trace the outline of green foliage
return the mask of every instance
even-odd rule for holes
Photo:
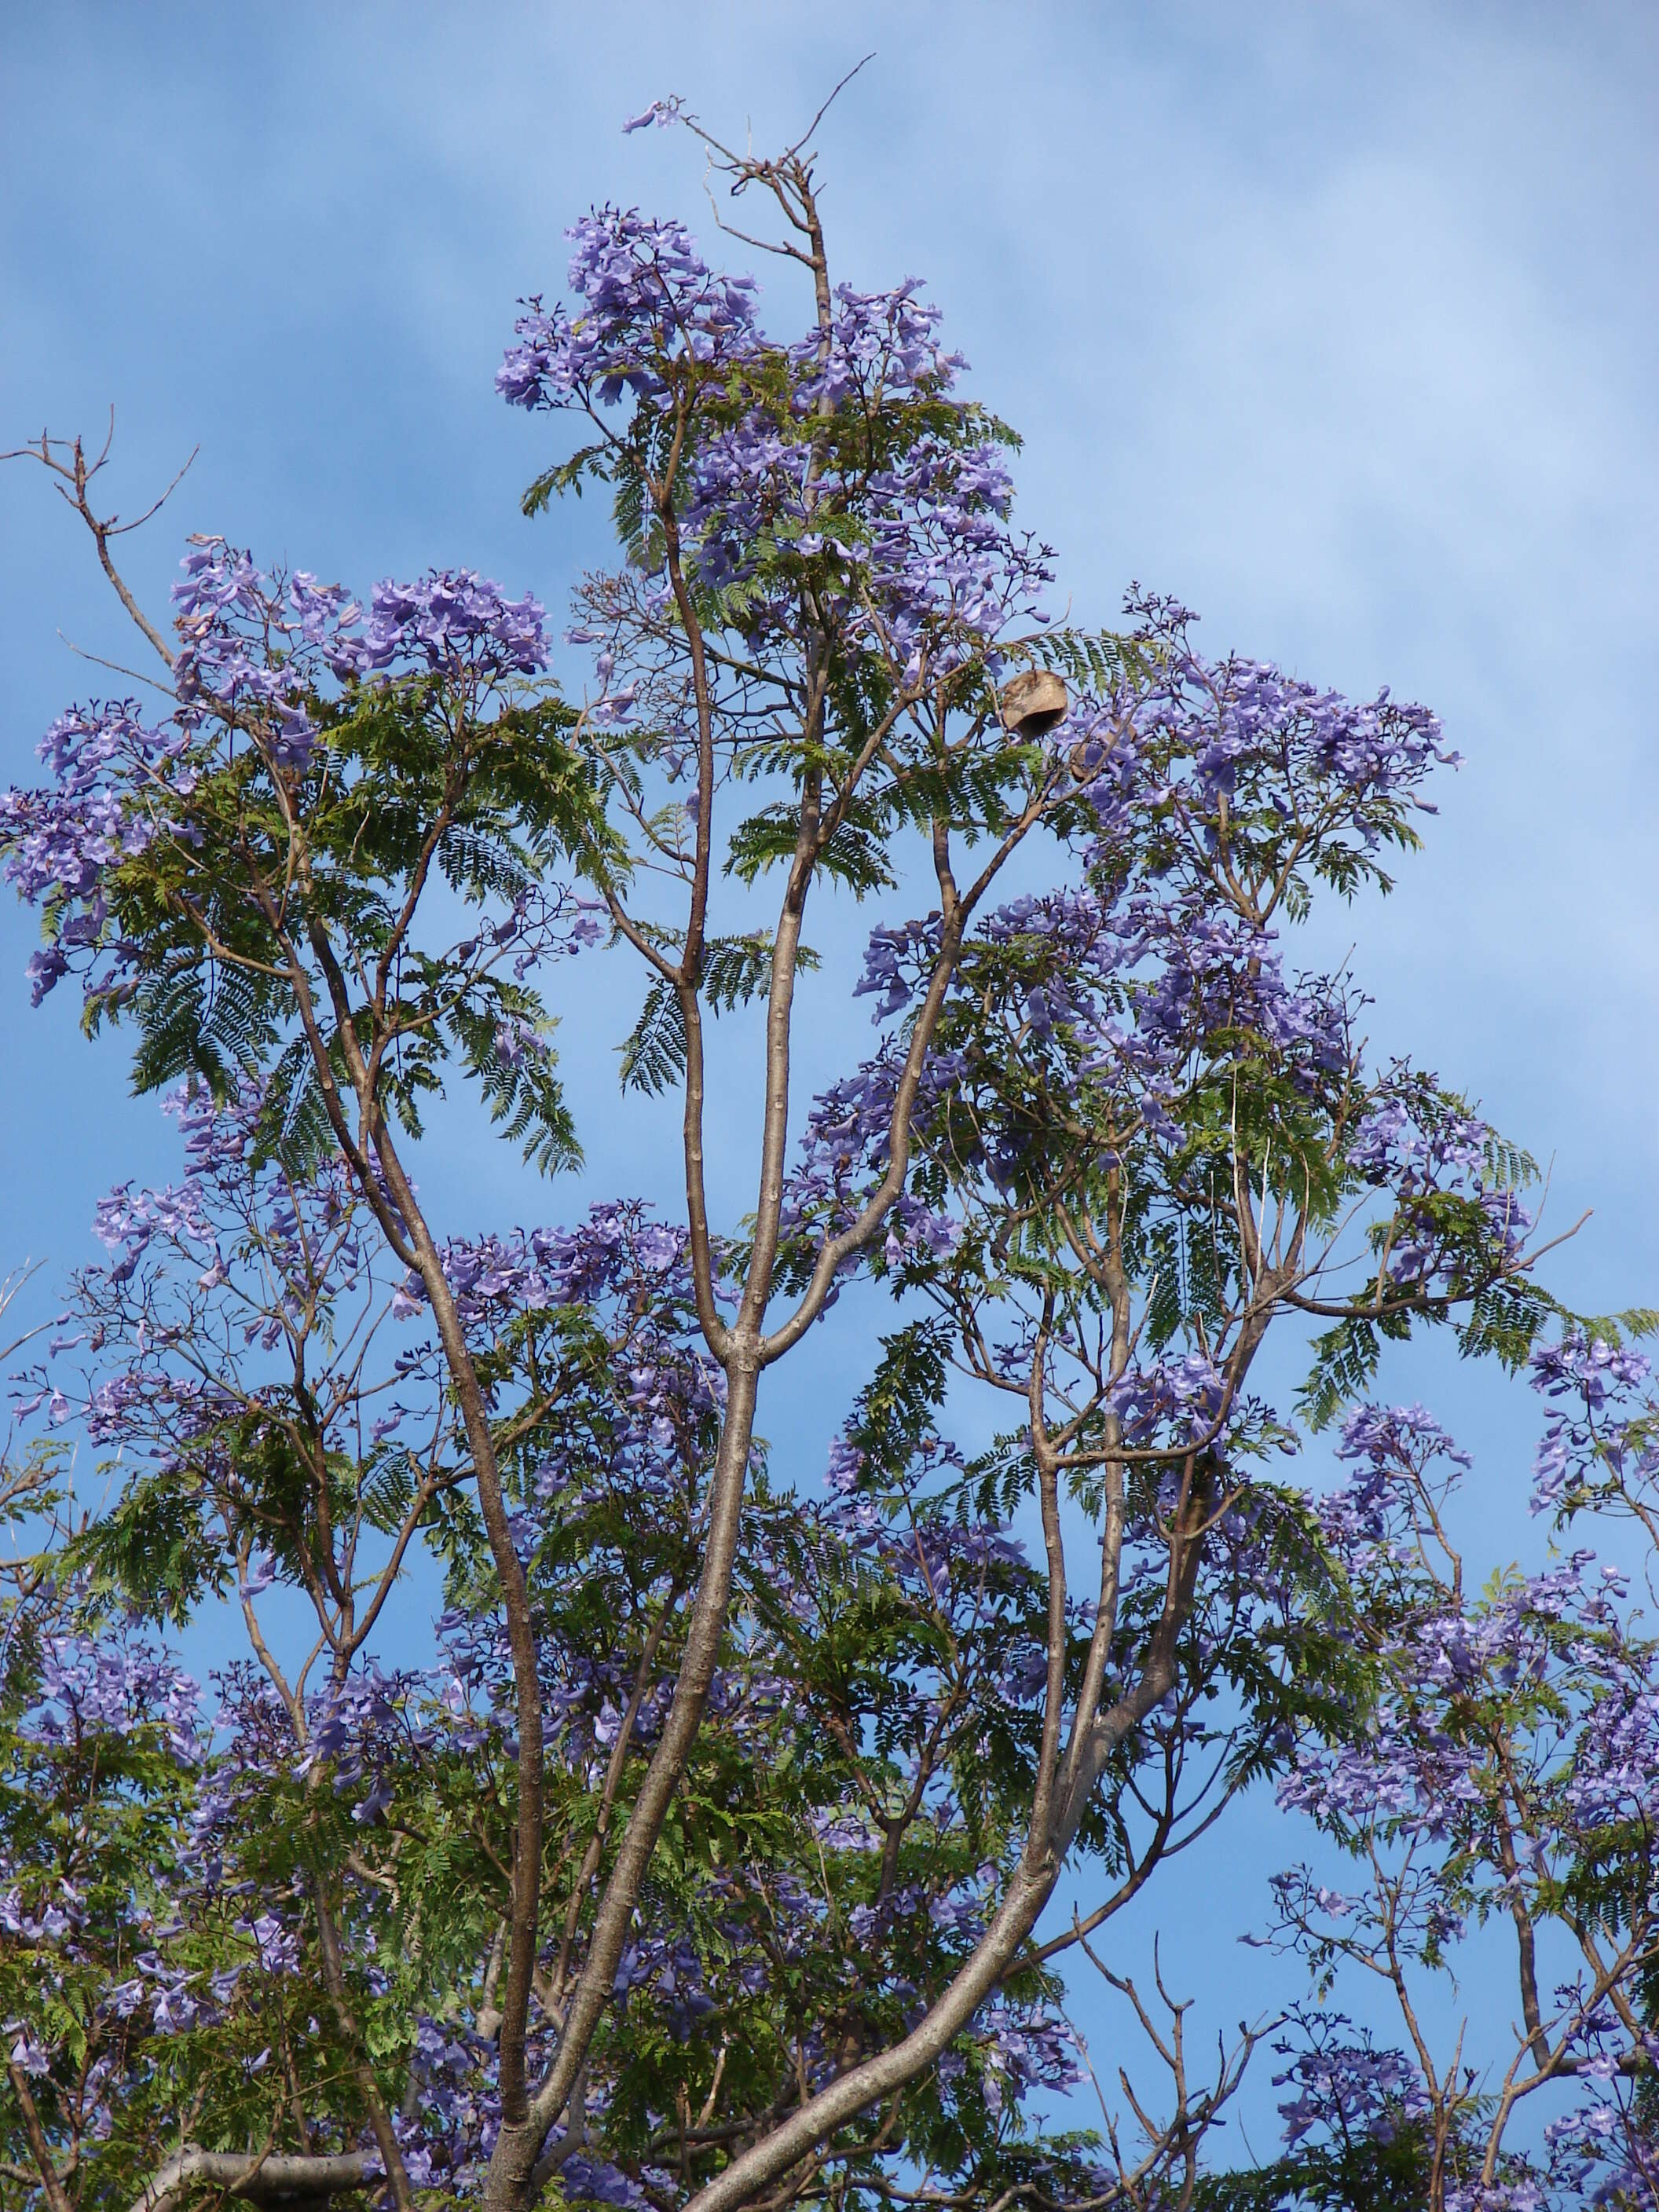
[[[1310,1429],[1316,1433],[1324,1430],[1343,1412],[1365,1397],[1377,1372],[1384,1335],[1401,1338],[1409,1334],[1409,1318],[1402,1316],[1379,1320],[1365,1315],[1348,1315],[1314,1339],[1314,1364],[1299,1392],[1298,1407]]]
[[[1310,2148],[1259,2169],[1200,2176],[1192,2200],[1194,2212],[1429,2212],[1431,2149],[1421,2130],[1403,2122],[1388,2142],[1371,2136],[1350,2143]]]
[[[621,1085],[658,1096],[684,1073],[687,1048],[683,1009],[676,989],[663,977],[651,983],[639,1020],[621,1049]],[[771,980],[772,944],[767,934],[757,933],[741,937],[715,938],[704,947],[699,987],[702,1002],[715,1014],[727,1012],[764,994]],[[821,963],[811,948],[800,945],[794,955],[797,969],[810,972]]]
[[[148,1091],[193,1074],[225,1097],[244,1079],[275,1074],[270,1143],[301,1164],[333,1139],[317,1056],[320,1050],[337,1090],[349,1097],[351,1059],[343,1024],[375,1071],[379,1095],[407,1129],[419,1132],[422,1102],[441,1091],[452,1061],[477,1079],[493,1119],[544,1170],[569,1165],[580,1154],[546,1042],[553,1021],[538,989],[507,963],[524,927],[511,918],[558,892],[557,868],[603,873],[620,850],[605,823],[595,769],[567,742],[575,715],[556,696],[530,694],[479,720],[441,678],[348,689],[339,701],[311,702],[321,734],[303,769],[283,770],[210,720],[195,737],[196,784],[173,835],[155,841],[107,875],[112,923],[142,948],[131,979],[87,1000],[88,1027],[119,1018],[137,1024],[134,1085]],[[434,881],[480,918],[473,934],[447,946],[423,917]],[[303,1004],[319,1025],[309,1037],[295,1018]],[[501,1038],[535,1040],[526,1050],[502,1051]]]

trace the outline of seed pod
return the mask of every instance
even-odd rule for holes
[[[1000,719],[1004,727],[1013,736],[1028,740],[1040,738],[1056,726],[1068,711],[1069,701],[1066,683],[1057,672],[1045,670],[1030,670],[1011,679],[1000,694]]]

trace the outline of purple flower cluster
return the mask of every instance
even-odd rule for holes
[[[1049,550],[1007,529],[1013,485],[996,447],[924,431],[872,466],[876,439],[859,434],[917,403],[945,401],[965,363],[939,343],[939,311],[921,301],[913,278],[890,291],[866,294],[840,287],[828,337],[815,333],[789,348],[792,421],[778,425],[763,411],[715,434],[698,453],[687,518],[706,577],[718,587],[750,583],[758,574],[759,548],[790,549],[805,562],[828,557],[832,592],[842,569],[859,576],[864,590],[836,592],[837,626],[850,638],[874,645],[901,682],[912,686],[951,666],[973,646],[992,646],[1011,622],[1037,617],[1042,591],[1053,578]],[[744,615],[744,626],[757,636],[788,626],[793,609],[784,593]]]
[[[203,777],[223,764],[240,735],[252,742],[270,774],[289,777],[305,770],[338,686],[425,675],[448,688],[453,712],[478,714],[489,698],[547,666],[543,608],[531,597],[508,600],[496,585],[468,570],[432,571],[414,583],[377,585],[367,612],[341,586],[324,586],[306,572],[266,573],[219,537],[193,538],[173,599],[180,647],[174,666],[175,709],[153,726],[128,702],[74,708],[54,725],[39,749],[52,778],[46,786],[0,793],[0,851],[7,879],[46,914],[50,941],[29,965],[36,1004],[74,967],[85,973],[88,996],[106,996],[130,971],[139,950],[112,933],[108,877],[166,836],[193,847],[201,842],[191,805]]]
[[[0,853],[5,855],[4,874],[25,900],[47,909],[52,940],[28,960],[33,1001],[38,1006],[77,958],[104,950],[118,968],[124,948],[106,942],[108,908],[102,887],[106,872],[142,853],[160,836],[179,832],[181,814],[198,781],[189,732],[175,725],[149,726],[142,720],[132,701],[73,708],[54,724],[38,750],[55,778],[52,786],[31,791],[15,787],[0,794]]]
[[[64,1627],[44,1638],[15,1732],[37,1808],[62,1824],[61,1856],[26,1850],[0,1863],[0,1928],[46,1986],[86,1978],[88,2027],[106,2029],[142,2013],[154,2033],[174,2035],[222,2019],[237,2000],[256,2002],[242,1987],[246,1977],[291,1976],[300,1970],[296,1933],[271,1907],[219,1913],[217,1901],[218,1850],[204,1855],[196,1837],[238,1747],[222,1744],[195,1682],[128,1620]],[[201,1939],[215,1917],[223,1920],[213,1964],[202,1962]]]
[[[1216,1072],[1262,1057],[1312,1102],[1360,1079],[1350,997],[1340,978],[1286,978],[1273,933],[1207,907],[1198,887],[1171,878],[1108,901],[1088,887],[1024,895],[987,914],[965,946],[944,1038],[926,1060],[913,1125],[924,1143],[939,1127],[953,1160],[981,1167],[998,1191],[1009,1188],[1030,1138],[1018,1085],[1012,1111],[1004,1094],[1011,1069],[1044,1068],[1053,1086],[1098,1127],[1102,1163],[1147,1148],[1167,1158],[1186,1143],[1191,1109]],[[1481,1212],[1488,1256],[1516,1254],[1530,1219],[1511,1192],[1490,1180],[1486,1125],[1457,1112],[1423,1079],[1394,1070],[1346,1147],[1357,1178],[1401,1196],[1408,1217],[1389,1254],[1394,1279],[1418,1281],[1444,1262],[1449,1240],[1426,1200],[1445,1192],[1472,1198]],[[902,1030],[813,1103],[787,1200],[786,1225],[843,1226],[885,1170],[904,1043]],[[938,915],[872,933],[857,992],[876,999],[876,1022],[900,1020],[921,1000],[939,951]],[[908,1194],[896,1222],[890,1265],[909,1252],[950,1253],[961,1232],[950,1215]],[[970,1102],[971,1115],[952,1113],[957,1100]]]
[[[642,1286],[671,1308],[688,1305],[692,1293],[684,1230],[654,1220],[639,1200],[598,1204],[581,1224],[571,1230],[551,1228],[448,1244],[444,1250],[445,1273],[466,1317],[480,1323],[514,1310],[580,1304],[594,1306]],[[400,1310],[415,1311],[425,1302],[418,1277],[411,1275],[402,1286]]]
[[[78,1633],[50,1634],[41,1647],[33,1703],[19,1725],[23,1738],[43,1747],[77,1747],[97,1737],[123,1738],[159,1733],[172,1758],[182,1765],[195,1766],[205,1754],[206,1737],[199,1713],[199,1686],[171,1657],[131,1628],[121,1626],[112,1634],[94,1639]]]
[[[1297,2008],[1292,2014],[1300,2040],[1280,2039],[1274,2047],[1291,2062],[1273,2084],[1290,2087],[1295,2094],[1279,2106],[1287,2144],[1294,2148],[1316,2130],[1340,2139],[1364,2136],[1385,2143],[1392,2142],[1401,2126],[1424,2118],[1430,2108],[1416,2063],[1399,2049],[1377,2048],[1369,2031],[1355,2032],[1343,2015]]]
[[[532,597],[507,600],[497,585],[471,570],[431,571],[413,583],[380,582],[371,593],[368,616],[342,585],[323,586],[307,572],[270,575],[256,568],[249,555],[216,538],[201,538],[184,563],[185,580],[174,587],[175,625],[183,645],[174,670],[179,696],[185,707],[251,717],[268,730],[270,754],[283,765],[303,765],[316,734],[308,710],[331,677],[337,682],[362,681],[376,674],[424,672],[489,687],[539,672],[548,663],[544,609]]]
[[[1443,1215],[1437,1214],[1436,1200],[1467,1200],[1479,1211],[1487,1251],[1514,1260],[1534,1224],[1533,1216],[1494,1163],[1494,1131],[1419,1073],[1397,1064],[1376,1087],[1370,1103],[1355,1131],[1348,1155],[1352,1168],[1373,1187],[1392,1190],[1401,1204],[1388,1256],[1388,1273],[1396,1284],[1419,1283],[1443,1263],[1446,1243]]]
[[[1190,1443],[1206,1443],[1218,1435],[1226,1403],[1226,1377],[1204,1353],[1196,1351],[1147,1364],[1127,1367],[1115,1382],[1109,1400],[1110,1409],[1121,1418],[1125,1443],[1141,1445],[1166,1436],[1176,1449]]]
[[[1586,1507],[1635,1516],[1652,1534],[1659,1498],[1659,1432],[1656,1431],[1652,1364],[1644,1354],[1573,1329],[1554,1344],[1539,1346],[1529,1363],[1532,1384],[1551,1407],[1533,1465],[1532,1510],[1564,1523]]]
[[[1316,1508],[1332,1554],[1346,1581],[1351,1634],[1375,1671],[1376,1690],[1352,1728],[1300,1741],[1277,1793],[1281,1806],[1309,1814],[1352,1855],[1359,1881],[1350,1894],[1298,1867],[1275,1880],[1276,1942],[1306,1956],[1322,1984],[1344,1961],[1398,1979],[1450,1966],[1452,1948],[1477,1920],[1515,1924],[1523,1974],[1562,1942],[1583,1949],[1584,1968],[1530,1996],[1530,2025],[1507,2075],[1500,2055],[1492,2075],[1527,2094],[1553,2080],[1573,2080],[1577,2101],[1547,2124],[1543,2161],[1502,2148],[1510,2106],[1492,2103],[1475,2069],[1429,2072],[1426,2057],[1358,2051],[1313,2015],[1298,2020],[1296,2103],[1285,2110],[1293,2143],[1317,2125],[1327,2141],[1386,2140],[1404,2117],[1436,2128],[1449,2147],[1448,2208],[1642,2203],[1645,2121],[1623,2087],[1650,2067],[1651,2038],[1629,2002],[1653,1942],[1654,1844],[1659,1820],[1659,1654],[1624,1602],[1627,1578],[1582,1549],[1534,1574],[1512,1568],[1472,1595],[1450,1534],[1468,1461],[1424,1409],[1364,1407],[1348,1415],[1339,1447],[1348,1478]],[[1646,1386],[1644,1362],[1572,1334],[1534,1358],[1535,1386],[1618,1431],[1620,1396]],[[1547,1510],[1575,1510],[1561,1467],[1594,1451],[1569,1410],[1553,1423],[1540,1478]],[[1618,1902],[1584,1912],[1577,1888],[1601,1880]],[[1498,2179],[1484,2186],[1474,2177],[1495,2160]]]
[[[98,1204],[94,1227],[111,1259],[76,1278],[82,1329],[53,1340],[47,1361],[21,1381],[15,1411],[27,1419],[46,1405],[56,1426],[77,1415],[95,1446],[155,1459],[167,1468],[220,1454],[222,1428],[271,1394],[264,1376],[235,1374],[234,1346],[254,1358],[301,1341],[324,1320],[377,1296],[373,1245],[363,1236],[363,1206],[341,1160],[325,1160],[302,1176],[256,1154],[265,1091],[250,1082],[222,1106],[199,1084],[183,1085],[162,1102],[185,1137],[185,1175],[159,1191],[120,1185]],[[209,1315],[227,1344],[227,1358],[216,1375],[204,1375],[193,1348]],[[64,1357],[82,1348],[100,1366],[73,1400]],[[105,1357],[118,1347],[128,1355],[124,1364]]]
[[[569,284],[580,312],[529,301],[495,382],[508,403],[534,409],[581,409],[616,442],[599,413],[627,396],[653,411],[671,410],[714,381],[750,395],[696,430],[678,509],[683,539],[705,586],[734,596],[732,621],[754,641],[787,640],[796,618],[805,562],[823,614],[848,641],[872,647],[902,682],[915,685],[996,640],[1012,621],[1030,617],[1051,574],[1049,550],[1006,529],[1012,486],[995,447],[922,420],[924,408],[960,411],[948,396],[963,363],[939,343],[939,312],[920,301],[915,279],[883,293],[838,289],[830,327],[784,348],[762,337],[754,317],[754,281],[712,273],[684,227],[606,206],[573,228]],[[761,365],[770,361],[786,371],[788,397],[781,406]],[[884,433],[908,409],[916,416],[907,438]]]
[[[1386,688],[1371,702],[1357,702],[1290,676],[1273,665],[1243,659],[1206,659],[1191,644],[1192,614],[1176,601],[1134,589],[1127,607],[1137,624],[1135,665],[1109,693],[1072,717],[1053,741],[1067,744],[1083,786],[1109,823],[1119,806],[1118,787],[1130,762],[1143,769],[1189,857],[1230,862],[1274,902],[1284,894],[1260,860],[1294,839],[1301,860],[1312,867],[1350,840],[1368,860],[1386,842],[1408,842],[1401,811],[1432,811],[1419,788],[1435,768],[1459,763],[1427,708],[1395,702]]]
[[[1305,1746],[1279,1789],[1279,1801],[1349,1836],[1381,1829],[1439,1842],[1477,1829],[1489,1814],[1495,1781],[1484,1734],[1443,1724],[1439,1711],[1474,1698],[1532,1698],[1550,1687],[1554,1721],[1532,1723],[1527,1757],[1534,1790],[1553,1793],[1560,1834],[1589,1832],[1621,1820],[1651,1822],[1659,1808],[1659,1656],[1627,1637],[1616,1603],[1625,1579],[1583,1550],[1540,1574],[1511,1574],[1477,1604],[1464,1601],[1459,1583],[1431,1584],[1417,1595],[1395,1632],[1386,1682],[1358,1741]],[[1439,1544],[1445,1503],[1471,1462],[1422,1410],[1362,1407],[1345,1422],[1340,1453],[1358,1471],[1319,1504],[1320,1519],[1334,1550],[1356,1577],[1384,1577],[1408,1591],[1426,1540]]]
[[[565,233],[574,246],[568,270],[569,289],[583,304],[574,319],[559,303],[545,310],[539,296],[528,300],[514,329],[519,343],[507,351],[495,378],[496,389],[509,404],[530,409],[611,406],[627,393],[661,405],[665,394],[665,369],[679,359],[708,371],[748,359],[757,349],[751,280],[712,275],[684,225],[607,206],[592,211]]]

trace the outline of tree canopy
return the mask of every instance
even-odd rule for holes
[[[595,490],[612,502],[617,564],[582,581],[561,650],[536,599],[455,568],[354,594],[212,537],[191,540],[166,627],[128,593],[81,442],[37,444],[148,644],[161,694],[74,705],[46,737],[44,781],[0,797],[0,854],[45,925],[34,997],[69,988],[177,1122],[179,1180],[111,1191],[51,1346],[19,1352],[0,1722],[0,2016],[8,2045],[0,2203],[21,2212],[216,2204],[934,2207],[939,2212],[1191,2207],[1651,2205],[1659,1667],[1623,1577],[1577,1547],[1485,1583],[1464,1572],[1455,1499],[1470,1462],[1425,1409],[1372,1401],[1382,1352],[1436,1331],[1532,1382],[1545,1407],[1534,1504],[1563,1537],[1612,1518],[1659,1534],[1648,1315],[1572,1316],[1542,1280],[1533,1164],[1432,1071],[1368,1055],[1359,982],[1297,964],[1297,935],[1320,905],[1391,883],[1455,757],[1425,708],[1345,698],[1259,660],[1206,655],[1180,603],[1134,588],[1115,628],[1056,617],[1054,556],[1012,520],[1013,432],[974,398],[917,283],[865,294],[834,282],[808,135],[776,157],[729,151],[671,100],[635,119],[690,131],[807,298],[804,335],[769,332],[754,279],[716,270],[682,225],[605,205],[574,224],[567,300],[524,301],[496,386],[538,419],[527,514]],[[615,1036],[558,1037],[656,1101],[684,1171],[679,1218],[616,1193],[559,1225],[458,1235],[418,1186],[422,1112],[462,1095],[550,1176],[581,1158],[555,1046],[571,961],[608,961],[628,1004]],[[1283,2008],[1212,2051],[1201,2010],[1115,1951],[1115,1919],[1145,1891],[1190,1914],[1177,1862],[1249,1790],[1274,1790],[1298,1850],[1252,1931],[1285,1956]],[[1425,1997],[1487,1922],[1512,1953],[1516,2024],[1442,2037]],[[1285,2154],[1246,2172],[1214,2132],[1261,2042],[1283,2060]],[[802,1100],[791,1056],[846,992],[871,1002],[865,1056]],[[836,892],[870,910],[862,969],[843,977],[810,945],[809,914]],[[824,1314],[853,1297],[884,1316],[868,1373],[825,1372]],[[1091,2056],[1066,2014],[1073,1967],[1115,1993],[1122,2045]],[[211,1615],[239,1646],[206,1686],[184,1672],[175,1632]],[[753,1209],[716,1218],[707,1152],[747,1143]],[[420,1664],[388,1657],[386,1629],[414,1590],[438,1590]],[[1349,2025],[1342,1992],[1375,1984],[1397,2009],[1396,2042]],[[1321,1431],[1335,1443],[1335,1488],[1296,1465]],[[66,1451],[75,1434],[113,1478],[94,1498]],[[799,1428],[833,1384],[834,1433]]]

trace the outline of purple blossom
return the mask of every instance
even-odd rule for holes
[[[377,585],[368,611],[340,586],[323,586],[307,572],[267,573],[220,537],[192,538],[173,599],[179,648],[174,667],[175,708],[153,725],[129,702],[73,708],[56,723],[39,748],[52,776],[46,787],[0,794],[0,848],[7,879],[46,914],[50,941],[29,965],[36,1004],[72,969],[81,971],[90,998],[118,994],[129,984],[140,948],[122,940],[112,921],[109,878],[165,836],[190,847],[201,841],[191,804],[202,780],[250,741],[273,776],[305,774],[331,705],[343,685],[435,678],[465,696],[471,713],[548,665],[543,608],[530,596],[514,601],[471,570],[434,570],[414,583]]]
[[[596,210],[566,232],[574,247],[568,271],[569,289],[584,304],[574,320],[561,306],[544,312],[539,296],[528,300],[514,329],[520,343],[508,351],[495,380],[497,390],[512,404],[532,409],[613,405],[626,390],[644,399],[660,398],[665,368],[680,358],[708,369],[749,355],[755,346],[751,279],[716,277],[703,262],[690,232],[678,222],[651,220],[608,205]]]

